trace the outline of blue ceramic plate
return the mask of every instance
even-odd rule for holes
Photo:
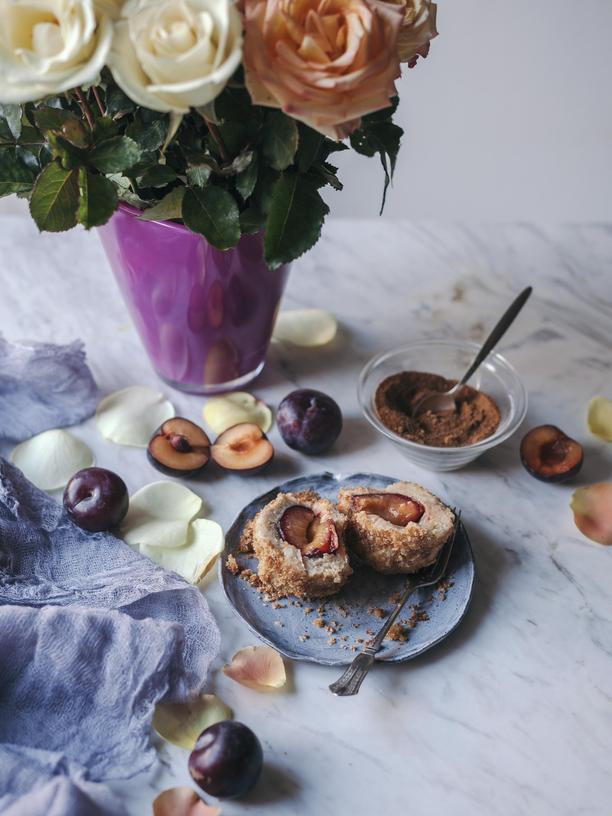
[[[382,622],[372,610],[390,611],[392,607],[391,597],[404,588],[406,576],[381,575],[364,566],[355,566],[355,572],[346,586],[335,596],[317,601],[303,601],[293,598],[269,602],[245,580],[232,574],[226,567],[227,556],[232,553],[241,566],[257,571],[257,561],[253,556],[239,552],[240,539],[245,525],[257,512],[280,492],[297,492],[311,489],[335,502],[340,487],[361,486],[385,487],[399,480],[374,474],[357,474],[346,477],[323,473],[288,481],[256,499],[243,509],[227,534],[224,554],[220,563],[220,579],[228,600],[238,614],[258,637],[288,657],[328,665],[341,666],[351,662],[356,652],[379,629]],[[466,530],[461,524],[446,577],[452,581],[444,599],[437,591],[428,588],[415,593],[399,617],[399,621],[410,619],[412,611],[409,605],[419,603],[418,611],[426,613],[412,628],[407,627],[408,641],[387,641],[377,658],[381,662],[397,663],[409,660],[437,644],[456,628],[466,613],[472,593],[475,574],[474,559]],[[315,624],[315,620],[326,623],[323,628]]]

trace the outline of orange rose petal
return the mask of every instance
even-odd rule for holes
[[[281,688],[286,682],[286,673],[283,661],[279,653],[275,650],[268,646],[251,646],[239,650],[232,659],[231,663],[225,666],[223,670],[226,675],[235,681],[251,688],[262,691]]]
[[[222,810],[215,807],[211,807],[204,803],[193,789],[185,786],[168,789],[159,794],[153,803],[153,816],[220,816]]]
[[[573,511],[575,524],[586,537],[602,545],[612,546],[612,483],[603,482],[577,489],[572,496],[570,506]]]

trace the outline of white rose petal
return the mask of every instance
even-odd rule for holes
[[[335,317],[327,311],[322,309],[303,309],[299,310],[287,310],[279,313],[273,333],[273,339],[280,342],[284,342],[303,347],[313,347],[320,346],[330,343],[334,338],[337,332],[337,322]]]
[[[141,545],[140,553],[146,556],[165,569],[172,570],[191,583],[196,584],[200,583],[213,566],[224,546],[224,534],[221,526],[212,520],[204,519],[194,519],[189,528],[187,543],[180,547],[165,547],[146,545]]]
[[[0,0],[0,103],[22,103],[57,94],[74,87],[90,84],[96,80],[107,60],[113,35],[113,26],[109,9],[104,3],[91,0],[37,0],[33,2],[15,2]]]
[[[122,18],[116,25],[114,42],[109,59],[109,66],[117,83],[129,97],[139,104],[156,111],[187,113],[191,107],[202,107],[217,97],[239,65],[242,57],[242,25],[239,13],[230,0],[130,0],[123,8]]]
[[[16,466],[21,469],[25,476],[39,488],[46,491],[56,490],[64,487],[73,475],[79,470],[92,466],[94,459],[92,452],[84,443],[66,431],[58,429],[43,432],[19,444],[12,452],[11,459]]]
[[[128,512],[121,526],[121,535],[128,544],[137,550],[144,547],[179,548],[187,543],[190,522],[202,510],[202,501],[200,497],[179,483],[167,481],[159,481],[147,485],[139,490],[131,497]]]
[[[203,694],[198,697],[183,703],[157,703],[153,718],[153,726],[159,735],[173,744],[191,751],[202,731],[215,723],[233,718],[233,712],[220,698],[213,694]]]
[[[96,423],[99,431],[105,439],[123,445],[146,448],[152,435],[163,422],[175,416],[174,407],[161,393],[153,389],[141,386],[131,386],[106,396],[99,404],[96,411]]]
[[[236,424],[248,422],[258,425],[264,433],[268,432],[272,425],[272,413],[270,409],[265,403],[246,392],[236,392],[209,399],[203,408],[203,416],[205,421],[215,433],[219,434]]]

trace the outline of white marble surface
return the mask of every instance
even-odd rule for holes
[[[577,484],[612,478],[612,447],[590,438],[584,422],[587,400],[596,393],[612,394],[612,226],[538,227],[531,225],[466,227],[366,221],[334,221],[315,250],[294,267],[285,306],[327,305],[342,320],[342,334],[331,347],[313,352],[272,348],[268,366],[253,390],[273,405],[297,384],[323,389],[340,401],[347,428],[332,453],[308,460],[288,450],[272,431],[279,455],[271,471],[250,479],[215,475],[198,487],[215,519],[227,526],[246,501],[288,477],[324,469],[351,471],[368,469],[418,481],[461,508],[475,548],[478,578],[473,605],[462,627],[442,645],[408,665],[375,667],[357,698],[337,699],[326,689],[338,672],[305,664],[293,664],[291,690],[263,696],[215,673],[210,684],[261,737],[268,764],[263,784],[247,801],[223,804],[225,816],[265,812],[266,816],[369,816],[374,813],[449,814],[456,816],[606,816],[612,812],[612,604],[611,599],[612,551],[589,543],[575,530],[568,504],[572,486],[548,486],[531,479],[518,460],[518,435],[461,472],[438,475],[414,468],[361,420],[354,388],[360,367],[373,353],[405,340],[436,335],[480,338],[517,289],[533,282],[535,297],[501,346],[522,375],[531,396],[526,426],[552,421],[585,444],[587,459]],[[96,237],[77,231],[61,236],[40,236],[26,219],[6,217],[0,220],[0,330],[12,340],[26,337],[61,342],[83,337],[95,375],[104,392],[134,383],[157,384],[118,295]],[[165,746],[152,773],[120,787],[135,814],[146,814],[156,790],[187,780],[185,752]],[[93,446],[100,464],[120,471],[132,490],[158,477],[139,450],[110,446],[98,437],[91,420],[75,432]],[[228,608],[213,577],[204,589],[223,632],[221,664],[254,639]],[[178,411],[198,420],[203,400],[173,393]]]

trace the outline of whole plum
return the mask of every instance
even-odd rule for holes
[[[263,762],[263,753],[260,741],[251,729],[239,722],[227,720],[214,724],[203,731],[189,757],[189,771],[194,781],[209,795],[219,798],[236,798],[244,795],[256,784],[261,773]]]
[[[115,473],[104,468],[90,467],[81,470],[74,474],[66,486],[63,497],[64,508],[73,521],[79,526],[91,532],[100,532],[118,526],[127,513],[129,502],[128,490],[123,480]]]
[[[338,405],[332,398],[320,391],[309,389],[298,389],[287,395],[281,402],[277,410],[276,419],[281,436],[289,447],[309,455],[314,455],[324,452],[332,446],[342,430],[342,414]]]

